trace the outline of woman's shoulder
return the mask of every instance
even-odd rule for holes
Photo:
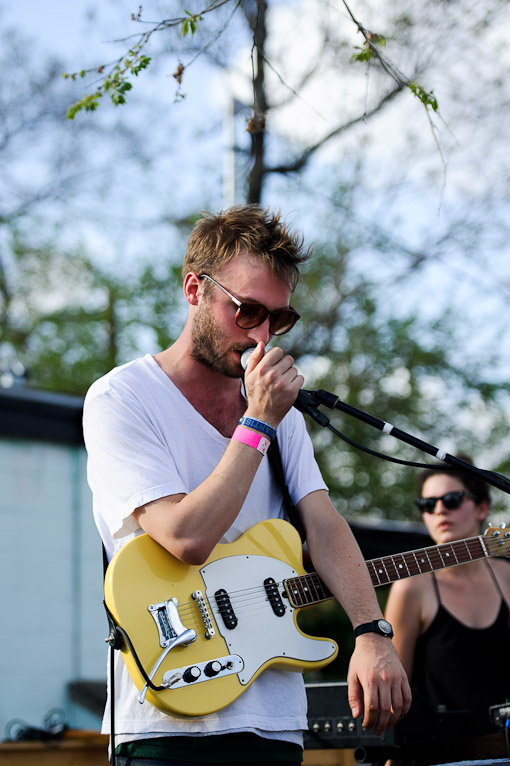
[[[510,589],[510,560],[506,558],[500,558],[496,559],[491,559],[491,565],[498,579],[498,582],[503,585],[504,584]]]
[[[420,598],[425,594],[429,593],[433,587],[433,573],[426,573],[398,580],[391,586],[392,590],[401,597],[410,598]]]

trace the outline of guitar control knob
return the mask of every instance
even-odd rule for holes
[[[222,669],[222,664],[218,661],[211,661],[205,666],[204,671],[205,675],[209,677],[213,677],[219,674]]]
[[[201,673],[200,669],[196,666],[190,666],[184,671],[183,675],[183,679],[186,683],[190,683],[196,681],[200,677]]]

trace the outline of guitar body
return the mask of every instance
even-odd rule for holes
[[[337,657],[338,647],[332,640],[307,636],[297,626],[298,609],[289,601],[282,585],[284,580],[304,575],[300,538],[294,527],[282,520],[268,520],[254,526],[233,543],[217,545],[207,562],[201,567],[186,565],[175,558],[146,534],[138,536],[121,549],[111,561],[105,579],[105,598],[107,606],[118,625],[125,630],[148,676],[171,641],[177,643],[166,655],[152,678],[153,685],[171,684],[162,691],[146,690],[146,700],[165,713],[180,716],[196,716],[212,713],[232,703],[268,667],[300,672],[320,669]],[[145,683],[130,650],[124,645],[123,656],[132,679],[140,691]],[[189,635],[194,634],[189,642],[178,643]]]
[[[317,573],[304,573],[300,538],[295,528],[284,520],[268,520],[254,526],[233,543],[217,545],[206,563],[200,567],[186,565],[175,558],[146,534],[138,536],[123,547],[110,562],[105,579],[105,602],[116,623],[127,635],[145,673],[158,690],[145,687],[145,680],[126,641],[122,648],[124,660],[133,681],[140,691],[140,702],[147,700],[165,714],[183,716],[197,716],[213,713],[236,700],[267,667],[301,672],[321,669],[336,657],[339,648],[333,640],[307,636],[298,628],[297,617],[300,609],[333,597]],[[366,561],[373,586],[385,585],[394,581],[491,556],[510,557],[510,529],[490,527],[482,536]]]

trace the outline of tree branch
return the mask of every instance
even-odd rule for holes
[[[292,162],[285,164],[269,167],[265,167],[265,173],[274,173],[287,174],[299,171],[306,165],[312,155],[322,147],[329,141],[345,132],[357,124],[361,123],[378,113],[400,93],[403,89],[404,85],[397,85],[394,89],[384,96],[377,105],[371,110],[339,126],[314,144],[308,147]]]

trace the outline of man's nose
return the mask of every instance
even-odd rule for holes
[[[269,328],[269,324],[270,320],[269,315],[262,323],[254,328],[252,328],[248,331],[250,340],[252,340],[254,346],[261,341],[266,345],[269,341],[271,334]]]

